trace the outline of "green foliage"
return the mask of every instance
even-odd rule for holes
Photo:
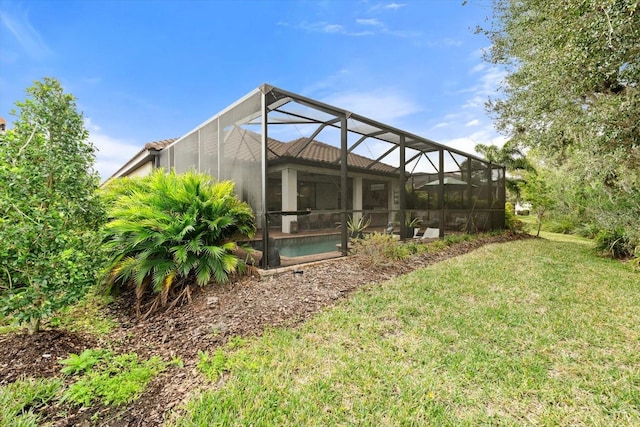
[[[54,398],[63,385],[62,380],[56,378],[50,379],[35,379],[29,378],[22,379],[0,387],[0,426],[40,426],[39,417],[34,411],[45,406],[50,401]]]
[[[116,321],[102,310],[114,299],[111,295],[106,295],[98,286],[91,289],[83,299],[71,306],[63,308],[58,314],[48,319],[47,325],[54,327],[61,328],[71,332],[80,332],[95,335],[105,335],[112,331],[117,325]]]
[[[508,202],[505,205],[505,228],[513,233],[522,233],[524,229],[524,223],[517,218],[515,213],[515,209],[512,203]]]
[[[99,179],[93,168],[95,150],[84,127],[82,115],[77,112],[74,97],[64,92],[58,81],[46,78],[27,90],[28,100],[16,104],[20,112],[14,128],[0,135],[0,253],[0,313],[14,316],[18,322],[29,325],[29,332],[35,332],[39,329],[41,321],[81,298],[96,281],[102,258],[96,232],[104,218],[102,206],[95,193]]]
[[[352,246],[352,253],[360,258],[365,265],[380,267],[384,267],[390,265],[395,261],[406,259],[411,253],[408,247],[402,242],[396,239],[392,235],[380,233],[371,233],[354,242]]]
[[[494,145],[476,144],[475,151],[483,155],[486,159],[495,164],[504,165],[508,173],[505,179],[505,186],[507,191],[517,203],[521,197],[521,187],[524,182],[521,177],[523,172],[535,172],[535,168],[533,164],[519,147],[510,140],[506,144],[500,147]]]
[[[181,298],[188,297],[189,285],[195,282],[202,287],[211,281],[227,282],[229,275],[242,270],[246,265],[232,253],[238,246],[236,242],[254,236],[255,224],[251,208],[233,195],[234,185],[230,181],[217,182],[210,176],[194,172],[179,175],[172,171],[166,174],[160,169],[148,177],[129,180],[127,184],[115,182],[116,187],[108,186],[107,193],[114,192],[121,194],[107,196],[115,200],[108,212],[110,220],[106,226],[105,245],[111,257],[106,280],[110,286],[135,286],[138,308],[142,297],[149,287],[157,296],[148,313],[160,306],[166,306],[170,296],[176,304]]]
[[[152,379],[166,368],[166,364],[157,357],[153,357],[145,361],[140,361],[135,353],[122,354],[115,357],[106,352],[103,356],[103,361],[97,364],[70,386],[60,400],[87,407],[98,401],[104,405],[112,405],[119,406],[130,402],[140,395]]]
[[[371,217],[361,215],[356,219],[352,217],[349,217],[346,224],[347,230],[352,238],[363,238],[363,233],[370,224],[371,222]],[[338,223],[338,227],[342,227],[340,223]]]
[[[625,236],[622,230],[619,229],[615,230],[603,230],[598,233],[595,238],[596,245],[595,250],[604,255],[614,258],[626,258],[634,255],[634,248],[630,241]]]
[[[216,349],[212,355],[207,351],[198,351],[198,360],[197,367],[206,377],[212,381],[217,381],[222,374],[233,369],[254,369],[258,366],[252,358],[248,358],[246,353],[242,349],[247,345],[247,340],[239,336],[234,336],[221,348]]]
[[[594,223],[604,230],[621,229],[625,237],[636,245],[640,244],[640,153],[638,146],[640,135],[640,58],[637,51],[640,38],[640,10],[637,0],[620,0],[612,1],[588,0],[577,2],[561,0],[493,0],[494,18],[489,28],[482,30],[490,37],[492,47],[487,59],[491,62],[505,67],[508,73],[499,96],[490,102],[490,109],[495,115],[497,128],[505,134],[514,146],[529,148],[540,157],[543,165],[557,177],[557,185],[564,190],[558,193],[569,203],[556,207],[576,217],[576,223]]]
[[[198,358],[197,369],[201,372],[208,378],[213,381],[216,381],[223,372],[228,369],[228,359],[223,350],[219,348],[212,355],[207,351],[198,351]]]
[[[550,190],[550,187],[544,177],[540,174],[536,173],[528,176],[526,183],[523,187],[523,199],[531,204],[532,208],[536,214],[538,222],[537,236],[539,236],[542,223],[542,221],[546,213],[556,205],[556,199]]]
[[[473,235],[465,233],[466,234],[452,234],[445,236],[443,240],[446,245],[453,245],[461,242],[473,240],[475,237],[475,235]]]
[[[78,355],[78,354],[71,353],[69,358],[60,361],[59,363],[65,365],[65,367],[61,369],[61,372],[68,375],[82,374],[87,372],[104,357],[109,355],[108,351],[101,349],[87,349]]]

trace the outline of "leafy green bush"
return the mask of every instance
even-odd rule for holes
[[[596,244],[595,249],[598,252],[606,256],[614,258],[625,258],[633,256],[635,249],[629,239],[624,235],[624,231],[621,229],[616,229],[612,230],[603,230],[598,233],[595,239]]]
[[[524,230],[524,223],[516,217],[515,210],[513,204],[508,201],[505,205],[505,228],[513,233],[522,233]]]
[[[467,234],[469,233],[466,233],[462,234],[452,234],[445,236],[443,240],[447,245],[451,245],[462,242],[467,241],[473,240],[475,235]]]
[[[95,149],[89,140],[81,114],[77,112],[74,96],[64,93],[60,83],[53,79],[45,79],[27,90],[29,97],[25,102],[15,104],[21,109],[13,129],[0,133],[0,249],[0,314],[14,317],[19,323],[28,325],[30,333],[38,331],[42,320],[80,299],[97,280],[103,258],[96,232],[104,221],[104,211],[100,200],[95,193],[100,179],[92,169]]]
[[[80,301],[70,306],[63,309],[56,315],[47,320],[47,325],[73,332],[87,333],[93,335],[106,335],[118,326],[116,320],[102,310],[114,299],[111,295],[107,295],[97,287],[90,290]]]
[[[599,226],[597,224],[589,222],[579,226],[575,229],[575,233],[583,237],[591,239],[595,239],[599,232],[601,231]]]
[[[236,242],[253,236],[256,229],[253,213],[249,205],[236,198],[233,193],[234,185],[230,181],[216,182],[212,177],[196,172],[190,172],[180,175],[157,170],[151,176],[133,180],[117,189],[119,196],[110,195],[115,201],[108,211],[109,221],[105,227],[106,232],[105,245],[111,257],[106,276],[106,280],[111,289],[132,285],[136,288],[137,309],[140,314],[140,302],[148,288],[157,296],[146,314],[161,306],[166,306],[170,297],[173,305],[189,296],[191,282],[203,286],[212,281],[227,282],[229,275],[242,270],[246,265],[232,253],[238,246]]]
[[[573,218],[567,217],[560,217],[552,220],[548,222],[544,228],[548,231],[553,233],[566,234],[571,234],[575,232],[578,226]]]

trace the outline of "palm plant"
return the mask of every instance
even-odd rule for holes
[[[131,285],[136,288],[136,309],[140,315],[140,301],[149,288],[156,296],[146,316],[160,305],[164,307],[172,296],[172,306],[185,298],[190,299],[190,284],[194,282],[202,287],[211,281],[226,282],[230,274],[244,268],[245,264],[232,253],[237,247],[237,240],[253,237],[256,228],[253,214],[249,205],[237,199],[233,194],[234,184],[228,181],[216,182],[210,176],[194,172],[179,175],[173,172],[165,174],[161,169],[147,177],[135,181],[131,188],[123,188],[109,212],[110,221],[105,228],[106,232],[105,243],[111,257],[105,280],[111,289]]]
[[[369,226],[371,222],[371,218],[366,216],[360,216],[357,218],[348,217],[346,225],[349,233],[352,238],[362,238],[365,229]]]

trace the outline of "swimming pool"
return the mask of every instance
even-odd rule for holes
[[[341,240],[340,235],[332,234],[331,235],[309,236],[297,238],[286,238],[276,240],[276,246],[278,249],[281,256],[290,257],[296,257],[337,251],[336,245],[340,243]]]

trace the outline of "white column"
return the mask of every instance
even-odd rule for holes
[[[297,170],[293,169],[285,169],[281,171],[282,185],[282,211],[293,211],[297,210]],[[282,233],[291,233],[291,222],[296,221],[298,217],[294,216],[282,216]]]
[[[398,188],[399,186],[399,179],[393,179],[390,183],[390,188],[388,194],[389,199],[388,200],[388,206],[390,206],[390,210],[394,211],[398,211],[400,209],[400,205],[399,201],[400,193]],[[390,212],[389,215],[389,222],[394,222],[398,226],[397,221],[394,213]]]
[[[363,206],[363,186],[362,177],[353,177],[353,210],[355,211],[362,210]],[[362,217],[362,213],[358,212],[354,212],[353,218],[356,222],[358,220]]]

